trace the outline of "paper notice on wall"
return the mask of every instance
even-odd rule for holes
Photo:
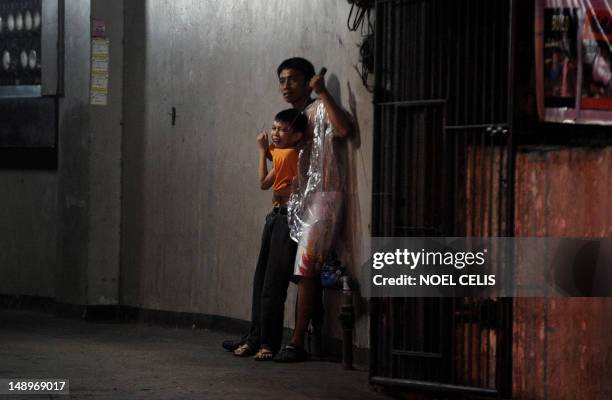
[[[554,122],[612,125],[612,0],[537,0],[536,5],[536,23],[535,36],[538,106],[538,112],[542,120]]]
[[[90,104],[104,106],[108,104],[108,91],[109,69],[109,50],[110,44],[108,39],[104,38],[92,38],[91,67],[91,76],[90,99]]]

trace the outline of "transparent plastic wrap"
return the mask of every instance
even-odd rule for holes
[[[346,152],[344,140],[337,138],[322,101],[316,100],[305,111],[313,131],[309,133],[312,139],[301,149],[297,183],[288,203],[288,219],[292,239],[298,243],[295,270],[296,275],[308,276],[315,273],[328,256],[337,236],[341,220],[345,189]]]

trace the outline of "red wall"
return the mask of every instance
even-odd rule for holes
[[[513,398],[529,400],[547,399],[562,400],[596,399],[607,400],[612,399],[612,299],[592,298],[545,299],[520,299],[515,299],[514,317]],[[540,236],[593,237],[612,236],[612,147],[595,149],[578,148],[568,149],[522,149],[517,156],[516,174],[516,206],[515,236]]]

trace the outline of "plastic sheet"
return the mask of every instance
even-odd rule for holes
[[[334,244],[340,223],[345,190],[346,152],[344,140],[337,138],[322,101],[317,100],[304,110],[309,120],[309,127],[313,127],[313,131],[308,133],[311,138],[300,150],[299,175],[288,205],[288,218],[292,240],[298,242],[295,271],[296,275],[308,276],[315,273],[328,256]]]

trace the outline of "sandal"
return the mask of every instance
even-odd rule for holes
[[[302,362],[308,360],[308,353],[303,349],[292,345],[288,345],[278,353],[274,358],[275,362],[283,363],[287,363]]]
[[[263,347],[255,354],[254,359],[256,361],[272,361],[274,356],[274,354],[270,349]]]
[[[238,340],[226,340],[222,342],[222,346],[225,350],[233,352],[239,347],[244,344],[245,344],[246,340],[242,338]]]
[[[236,356],[241,357],[248,357],[252,355],[253,355],[253,349],[246,343],[241,345],[232,353]]]

